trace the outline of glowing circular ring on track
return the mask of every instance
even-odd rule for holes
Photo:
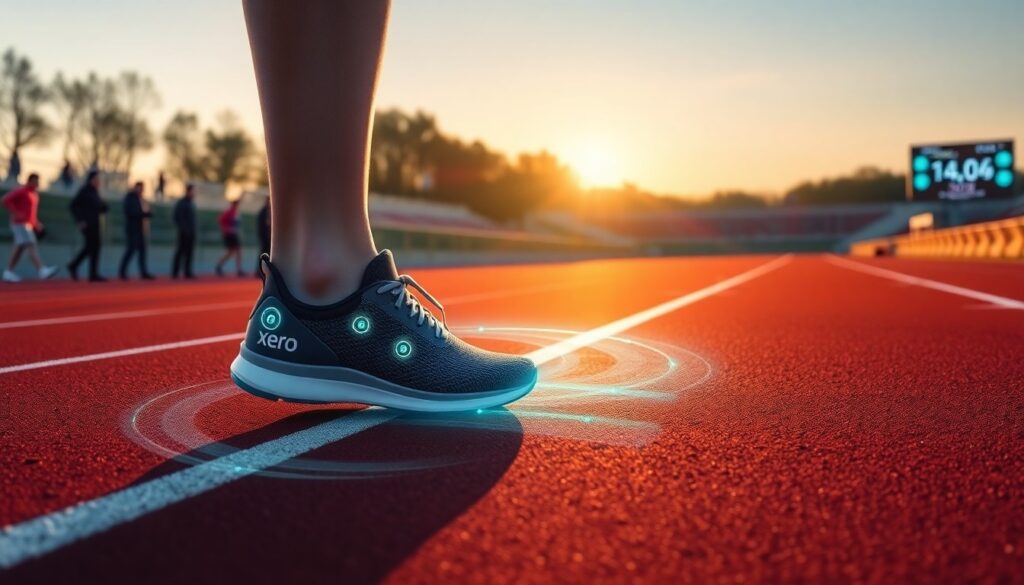
[[[504,411],[483,412],[481,418],[454,415],[446,420],[402,416],[389,424],[435,424],[492,430],[524,428],[508,418],[515,418],[547,434],[576,440],[580,437],[565,431],[566,425],[601,424],[621,427],[622,443],[630,444],[631,433],[657,434],[658,425],[645,421],[625,421],[603,417],[592,410],[607,402],[634,401],[642,403],[672,400],[681,392],[704,382],[711,376],[712,369],[707,360],[693,352],[679,347],[615,336],[547,363],[541,369],[541,379],[534,391]],[[124,426],[127,435],[148,450],[193,466],[239,451],[240,447],[214,439],[195,424],[199,414],[227,399],[245,396],[229,380],[218,380],[170,390],[148,399],[133,409]],[[464,459],[442,456],[433,458],[399,459],[379,462],[322,460],[309,457],[297,458],[259,472],[260,476],[295,479],[365,479],[415,472],[466,463]],[[503,327],[457,328],[466,337],[514,342],[538,348],[578,334],[571,330],[548,328]],[[581,440],[603,441],[601,434]],[[306,411],[319,407],[294,407]],[[654,387],[665,383],[670,390]],[[586,409],[582,414],[572,409]]]

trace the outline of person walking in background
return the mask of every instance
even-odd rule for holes
[[[14,189],[2,197],[2,202],[10,214],[10,226],[13,238],[13,245],[8,265],[1,276],[5,282],[17,282],[21,280],[14,271],[23,252],[27,251],[30,260],[37,270],[40,279],[47,279],[56,274],[58,268],[51,266],[44,266],[38,254],[36,232],[42,230],[43,226],[37,217],[39,197],[37,191],[39,183],[39,174],[31,173],[25,185]]]
[[[18,150],[13,150],[9,159],[8,172],[6,182],[14,184],[18,184],[21,171],[21,163]]]
[[[260,254],[270,254],[271,244],[271,228],[270,197],[264,199],[264,203],[257,215],[256,220],[256,225],[260,246]],[[260,274],[259,263],[260,261],[258,257],[256,274],[258,278]]]
[[[225,248],[225,252],[216,265],[216,272],[218,276],[223,276],[223,266],[230,258],[234,257],[237,276],[245,276],[242,268],[241,247],[239,235],[240,220],[239,215],[240,198],[230,202],[229,207],[219,216],[219,223]]]
[[[173,219],[177,232],[177,243],[173,259],[171,277],[177,279],[179,274],[182,270],[186,279],[195,279],[193,272],[193,254],[197,231],[196,213],[194,199],[194,188],[193,184],[187,184],[184,196],[175,205],[173,212]]]
[[[68,190],[72,187],[74,180],[74,171],[71,162],[66,158],[59,177],[59,182],[64,189]]]
[[[73,280],[78,280],[77,269],[83,260],[89,258],[89,281],[94,282],[102,282],[107,280],[99,274],[98,268],[100,251],[101,229],[101,217],[108,211],[108,206],[101,198],[99,193],[100,177],[98,171],[92,170],[87,176],[85,184],[81,187],[71,202],[70,209],[73,217],[84,238],[83,247],[73,260],[66,266]]]
[[[154,196],[157,201],[162,202],[165,197],[166,179],[163,171],[158,172],[158,177]]]
[[[144,185],[141,181],[135,183],[132,189],[125,194],[123,201],[123,209],[125,217],[125,251],[120,264],[119,277],[123,280],[128,280],[127,267],[133,255],[138,254],[138,262],[141,279],[150,280],[156,278],[148,272],[146,261],[146,250],[147,220],[152,214],[142,197]]]

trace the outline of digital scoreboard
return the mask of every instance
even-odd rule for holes
[[[997,198],[1006,198],[1014,196],[1014,145],[1012,140],[945,145],[923,145],[911,147],[907,190],[909,199],[921,201],[956,201]]]

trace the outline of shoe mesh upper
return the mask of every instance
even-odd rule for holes
[[[470,345],[448,332],[443,340],[429,340],[434,335],[426,324],[419,326],[401,310],[392,311],[365,300],[356,309],[343,316],[335,315],[323,319],[313,318],[307,313],[300,321],[337,356],[339,366],[355,369],[403,386],[428,392],[451,393],[481,392],[512,388],[528,384],[533,377],[535,366],[526,358],[487,351]],[[358,314],[370,318],[371,328],[369,333],[360,336],[352,330],[352,321]],[[412,354],[403,359],[395,355],[395,343],[404,339],[412,344]],[[364,294],[376,294],[371,289]]]

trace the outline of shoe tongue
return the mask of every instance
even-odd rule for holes
[[[365,270],[362,278],[361,287],[365,287],[371,284],[382,281],[394,281],[398,280],[398,273],[394,261],[393,256],[390,250],[385,249],[378,254],[374,259],[370,261]]]

